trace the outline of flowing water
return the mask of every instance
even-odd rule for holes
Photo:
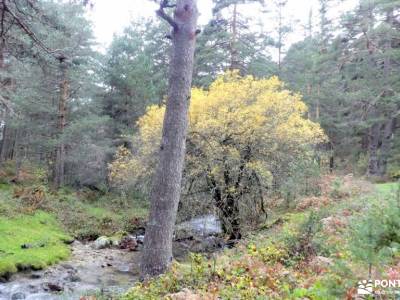
[[[17,300],[21,299],[32,300],[78,300],[85,295],[99,293],[107,295],[120,294],[127,290],[138,280],[140,252],[133,252],[111,248],[96,250],[93,242],[87,244],[76,241],[71,246],[72,254],[69,260],[41,271],[31,271],[21,272],[12,276],[8,282],[0,283],[0,300]],[[221,239],[214,236],[221,234],[221,225],[218,219],[212,215],[198,217],[178,225],[176,231],[184,230],[188,239],[174,243],[174,257],[183,258],[189,250],[201,252],[206,251],[214,251],[221,247]],[[198,237],[193,239],[194,235]]]
[[[128,289],[137,279],[139,270],[138,266],[140,252],[132,252],[116,249],[105,249],[97,250],[92,247],[92,243],[85,244],[75,241],[72,245],[72,255],[70,260],[51,267],[42,271],[35,271],[21,272],[15,275],[7,283],[0,283],[0,300],[15,300],[19,299],[38,300],[78,299],[83,295],[89,293],[97,292],[109,294],[120,293]]]

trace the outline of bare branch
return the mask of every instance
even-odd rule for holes
[[[3,2],[3,10],[9,13],[19,26],[39,47],[49,54],[53,54],[61,51],[60,49],[56,49],[54,50],[47,47],[35,34],[29,27],[29,26],[24,23],[6,4],[4,0]]]
[[[173,18],[164,11],[164,8],[168,8],[175,7],[175,5],[169,4],[169,1],[167,0],[162,0],[160,4],[160,7],[156,12],[159,17],[163,19],[167,22],[173,27],[174,31],[177,31],[178,29],[178,25],[173,19]]]
[[[16,114],[12,106],[11,102],[7,100],[2,96],[0,94],[0,103],[3,104],[6,109],[7,109],[11,116],[16,115]]]
[[[4,35],[5,27],[4,29],[5,13],[4,4],[4,0],[3,0],[2,5],[1,23],[1,29],[0,36],[3,40],[4,39]]]

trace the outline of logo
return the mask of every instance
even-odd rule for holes
[[[358,286],[357,291],[358,295],[372,295],[373,293],[373,284],[372,280],[364,280],[358,282]]]
[[[386,295],[393,294],[400,295],[400,280],[389,280],[383,279],[385,280],[363,280],[358,282],[357,290],[357,294],[360,296],[371,295]]]

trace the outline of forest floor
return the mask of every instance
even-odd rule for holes
[[[24,171],[18,184],[10,184],[11,177],[5,173],[0,175],[0,244],[0,278],[6,279],[18,271],[30,269],[41,269],[66,259],[71,255],[69,244],[76,239],[82,241],[91,241],[101,236],[111,236],[125,232],[131,232],[138,228],[143,227],[145,217],[147,213],[147,206],[143,199],[133,197],[130,201],[112,194],[86,189],[78,192],[67,189],[62,189],[56,192],[52,191],[48,186],[39,182],[35,176]]]
[[[341,299],[361,299],[357,289],[359,282],[370,278],[382,281],[382,286],[374,286],[374,292],[381,295],[377,299],[398,299],[400,291],[399,281],[395,287],[387,288],[384,280],[400,280],[400,208],[399,183],[374,184],[348,176],[344,177],[327,176],[321,181],[322,193],[319,197],[306,197],[294,203],[290,209],[274,209],[267,223],[250,234],[233,249],[228,249],[208,257],[194,254],[187,263],[176,263],[168,274],[145,283],[139,283],[121,298],[125,300],[178,299],[309,299],[318,300]]]
[[[325,176],[320,183],[322,192],[319,196],[305,197],[289,204],[282,202],[271,203],[268,221],[250,232],[236,247],[205,255],[192,253],[186,260],[174,263],[172,270],[164,276],[145,283],[138,283],[127,293],[119,297],[123,299],[310,299],[353,299],[357,294],[357,282],[370,278],[382,280],[400,279],[400,204],[399,185],[395,183],[375,184],[349,176]],[[29,269],[41,269],[66,259],[74,260],[69,243],[76,239],[87,241],[95,239],[100,236],[110,236],[122,231],[131,232],[142,226],[148,209],[143,200],[139,198],[129,201],[122,198],[88,190],[77,192],[65,189],[55,193],[44,185],[27,181],[23,184],[0,184],[0,276],[5,278],[18,271]],[[399,289],[378,289],[386,294],[385,299],[395,299]],[[111,299],[101,294],[81,299]]]

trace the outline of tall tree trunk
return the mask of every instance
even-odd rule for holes
[[[0,41],[0,69],[4,69],[5,65],[5,59],[4,55],[5,51],[5,45],[4,41]]]
[[[66,103],[68,99],[69,95],[69,83],[67,77],[67,63],[64,58],[60,58],[60,69],[61,73],[60,88],[60,92],[58,108],[58,123],[57,125],[58,139],[56,151],[56,156],[54,178],[54,188],[58,189],[59,188],[64,185],[65,163],[65,145],[63,139],[63,134],[65,129],[66,121],[66,117],[67,105]]]
[[[2,120],[4,123],[0,129],[2,132],[2,138],[0,141],[0,165],[5,159],[5,153],[7,145],[7,126],[8,112],[7,108],[5,108],[4,119],[0,119],[0,123]],[[4,70],[4,43],[2,40],[0,43],[0,70]],[[0,83],[2,87],[3,85],[3,78],[0,78]],[[2,8],[1,12],[5,11]]]
[[[6,160],[6,156],[8,144],[8,113],[7,108],[5,113],[4,120],[4,126],[2,129],[2,139],[0,142],[0,164]]]
[[[21,144],[22,128],[18,128],[16,131],[15,138],[14,152],[15,168],[15,181],[18,182],[19,180],[21,167],[22,165],[22,161],[23,157],[22,152],[23,148]]]
[[[368,144],[369,158],[368,169],[367,171],[369,176],[377,176],[379,173],[379,156],[378,158],[379,152],[378,154],[379,147],[380,131],[381,125],[378,123],[376,123],[371,126],[369,134],[369,146]]]
[[[282,22],[283,24],[282,17],[283,19],[282,12],[282,7],[280,2],[279,5],[279,11],[278,32],[278,75],[281,76],[281,72],[282,56],[282,47],[283,37],[283,33]]]
[[[316,108],[315,117],[317,122],[321,121],[320,120],[320,105],[321,89],[321,83],[319,83],[317,87],[317,91]]]
[[[231,25],[232,35],[230,45],[230,55],[231,57],[230,70],[238,70],[240,69],[238,56],[237,41],[238,36],[237,27],[237,21],[238,23],[237,16],[237,4],[235,3],[234,2],[233,9],[232,23]]]
[[[165,13],[164,8],[168,6],[168,1],[162,1],[158,15],[164,19],[173,27],[172,40],[172,48],[169,81],[169,91],[164,120],[162,138],[160,149],[158,166],[153,180],[150,198],[151,202],[150,215],[146,230],[141,268],[142,277],[156,276],[163,273],[170,267],[172,260],[172,241],[178,205],[180,200],[181,182],[184,163],[186,138],[188,125],[188,113],[194,58],[195,43],[197,30],[196,30],[198,14],[196,0],[178,0],[176,6],[173,18]]]
[[[11,121],[11,119],[8,109],[7,111],[6,119],[5,124],[6,122],[5,126],[3,130],[3,139],[1,143],[0,154],[0,163],[4,162],[7,160],[11,160],[14,158],[15,150],[15,146],[16,130],[18,130],[14,128],[10,125]]]
[[[381,146],[379,156],[378,166],[379,170],[378,172],[381,177],[386,176],[387,166],[387,161],[390,154],[391,149],[392,145],[392,137],[394,129],[395,122],[392,116],[388,115],[382,127]],[[392,97],[393,95],[392,89],[390,81],[391,68],[391,59],[392,37],[389,31],[386,38],[385,46],[384,71],[384,77],[385,83],[384,97]],[[387,12],[386,19],[387,24],[392,28],[393,23],[393,9],[391,9]]]
[[[383,133],[379,159],[378,166],[379,170],[378,174],[382,177],[386,175],[387,169],[387,163],[390,153],[392,147],[393,135],[394,127],[395,123],[395,119],[392,118],[385,122],[385,123],[383,127]]]

